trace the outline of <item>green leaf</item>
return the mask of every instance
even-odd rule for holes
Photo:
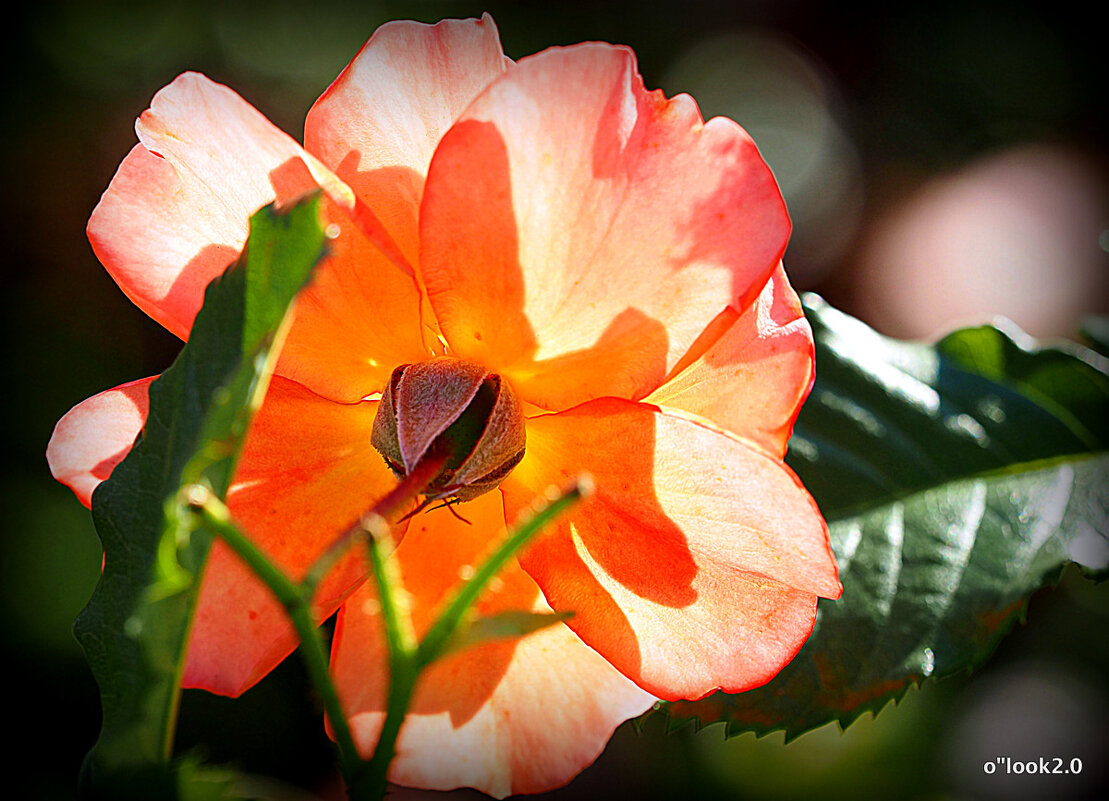
[[[437,655],[438,659],[473,646],[500,639],[510,639],[522,637],[558,623],[567,621],[574,616],[574,612],[563,612],[541,613],[522,610],[507,610],[495,614],[462,621]]]
[[[1099,578],[1109,567],[1109,361],[1074,344],[1041,346],[1019,331],[988,326],[958,330],[931,346],[887,339],[812,295],[803,300],[817,343],[817,381],[798,420],[787,460],[810,489],[828,520],[844,590],[841,600],[819,602],[817,628],[798,656],[768,685],[740,695],[715,694],[699,702],[680,702],[668,706],[674,720],[726,721],[729,734],[783,729],[789,738],[834,720],[845,726],[867,710],[875,711],[922,679],[951,675],[978,666],[1022,613],[1032,592],[1056,582],[1067,564],[1075,563]]]
[[[1106,374],[1107,361],[1083,347],[1062,341],[1049,347],[1041,347],[1033,339],[1014,327],[1003,331],[989,325],[955,331],[937,343],[937,350],[952,366],[1014,389],[1066,424],[1087,450],[1097,450],[1109,443],[1109,417],[1106,406],[1109,395],[1109,378]],[[986,412],[996,417],[996,411],[990,407]]]
[[[247,248],[237,264],[209,285],[187,343],[172,366],[151,384],[149,414],[143,432],[130,452],[93,495],[93,516],[105,553],[105,568],[92,598],[74,626],[100,689],[103,714],[102,730],[82,769],[82,792],[91,797],[111,797],[116,784],[132,776],[152,773],[174,775],[167,763],[171,750],[187,639],[201,572],[210,546],[211,535],[197,528],[178,497],[182,485],[203,480],[218,494],[225,494],[248,424],[266,389],[287,309],[324,252],[325,237],[318,221],[317,201],[312,198],[279,214],[270,206],[253,215]]]
[[[113,801],[148,801],[166,799],[178,801],[309,801],[315,797],[268,778],[245,773],[234,767],[208,765],[198,754],[190,753],[177,758],[171,763],[136,766],[113,774],[112,786],[100,796]]]

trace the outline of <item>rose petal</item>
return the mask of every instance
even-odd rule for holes
[[[800,303],[780,264],[755,303],[741,313],[730,308],[721,319],[727,325],[714,341],[686,355],[675,376],[646,398],[648,402],[693,413],[757,443],[779,458],[784,457],[796,417],[813,384],[814,374],[814,348],[811,330],[804,316]]]
[[[453,353],[481,361],[510,378],[523,399],[554,410],[605,394],[640,399],[656,388],[715,316],[738,298],[742,308],[752,302],[781,258],[790,226],[778,187],[750,138],[735,123],[720,117],[703,124],[694,102],[684,94],[667,101],[660,92],[645,92],[630,50],[601,44],[552,49],[521,61],[481,94],[444,137],[431,163],[420,216],[421,268],[430,300]]]
[[[377,403],[337,404],[319,397],[292,381],[274,376],[264,402],[252,424],[227,501],[235,520],[277,564],[297,578],[331,543],[396,483],[383,461],[368,443]],[[282,607],[247,567],[219,541],[213,545],[199,597],[182,685],[234,696],[248,689],[294,649],[297,641]],[[315,597],[317,614],[320,620],[331,614],[366,574],[360,559],[352,556],[331,571]]]
[[[507,512],[514,515],[547,487],[584,471],[596,480],[597,494],[559,520],[520,556],[521,565],[537,581],[553,608],[577,612],[568,625],[623,673],[654,694],[669,699],[700,697],[717,688],[735,693],[765,683],[789,661],[812,631],[817,596],[838,597],[840,589],[826,527],[814,502],[788,468],[759,449],[696,420],[625,401],[602,398],[566,412],[528,419],[528,454],[502,486]]]
[[[425,360],[431,355],[424,343],[425,330],[420,317],[421,297],[413,275],[403,271],[339,208],[327,201],[323,207],[331,223],[327,257],[317,266],[310,284],[297,299],[294,319],[280,355],[276,373],[291,378],[330,400],[351,404],[384,388],[395,365]]]
[[[512,62],[503,55],[495,23],[487,13],[481,20],[446,20],[432,26],[406,21],[382,25],[308,113],[305,128],[305,146],[335,170],[377,214],[411,264],[418,263],[417,221],[424,180],[435,146],[469,102]]]
[[[495,641],[473,647],[438,661],[423,675],[398,741],[398,755],[390,770],[390,779],[405,785],[444,790],[469,785],[497,797],[524,792],[538,792],[562,786],[596,758],[619,722],[644,712],[655,700],[623,677],[560,623],[520,639]],[[396,552],[412,602],[414,624],[419,634],[430,626],[437,606],[458,582],[462,566],[477,564],[492,539],[504,533],[504,516],[499,493],[490,493],[458,507],[472,525],[461,522],[445,508],[415,516]],[[362,754],[371,754],[383,723],[387,665],[375,591],[368,582],[345,603],[340,613],[332,659],[333,672]],[[513,609],[550,611],[533,581],[514,562],[504,568],[476,604],[482,615]]]
[[[196,73],[185,73],[159,92],[135,125],[140,141],[124,160],[89,221],[88,234],[95,253],[126,294],[151,317],[182,338],[186,338],[208,282],[236,259],[247,237],[249,216],[269,202],[291,200],[321,185],[340,204],[351,209],[355,200],[349,188],[233,91]]]
[[[91,507],[91,496],[96,487],[110,476],[116,465],[126,456],[143,427],[148,411],[148,392],[153,377],[136,380],[100,393],[80,403],[64,415],[56,425],[47,447],[46,456],[52,475],[59,481],[72,489],[85,507]]]

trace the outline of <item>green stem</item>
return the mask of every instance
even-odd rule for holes
[[[450,453],[427,456],[386,495],[345,532],[309,567],[300,583],[293,580],[248,539],[234,522],[226,505],[204,485],[194,484],[185,489],[185,503],[198,511],[205,525],[224,540],[269,588],[286,610],[302,643],[302,651],[311,683],[321,698],[334,734],[344,778],[353,798],[384,798],[384,783],[379,794],[367,795],[361,788],[368,763],[358,754],[351,728],[330,675],[327,649],[312,613],[312,600],[320,582],[351,545],[360,539],[370,540],[374,574],[381,598],[389,598],[393,633],[390,643],[391,674],[411,678],[407,693],[410,698],[417,673],[406,665],[413,660],[416,647],[410,620],[399,615],[395,589],[401,586],[399,577],[389,573],[382,548],[390,542],[388,521],[399,514],[426,489],[427,484],[438,476]],[[402,690],[406,678],[402,678],[397,687]]]
[[[287,611],[301,641],[301,651],[312,683],[320,697],[332,726],[345,779],[350,783],[360,768],[362,761],[357,751],[349,724],[329,674],[327,650],[311,610],[311,591],[293,581],[242,533],[234,522],[226,505],[210,491],[198,484],[188,488],[188,504],[199,512],[207,528],[220,537],[256,574],[271,590]]]
[[[372,759],[359,779],[359,790],[365,790],[370,798],[383,798],[387,785],[387,772],[396,751],[396,741],[408,710],[420,671],[441,654],[469,609],[495,574],[552,519],[592,490],[591,480],[583,477],[568,489],[548,498],[547,504],[519,523],[475,573],[460,589],[417,646],[406,607],[399,601],[398,592],[402,587],[393,562],[387,557],[391,542],[385,527],[377,528],[369,539],[370,556],[377,581],[390,658],[390,683],[385,721]]]
[[[586,477],[581,477],[571,486],[553,497],[549,495],[547,504],[534,512],[531,516],[517,523],[514,529],[502,542],[476,572],[471,580],[462,585],[447,607],[427,632],[420,644],[417,655],[417,664],[421,668],[435,660],[441,653],[467,612],[496,573],[544,527],[554,518],[592,491],[592,481]]]
[[[397,738],[408,711],[420,671],[442,654],[467,612],[496,573],[552,519],[589,492],[591,484],[583,478],[567,490],[548,497],[549,503],[519,523],[483,563],[472,579],[462,585],[421,641],[417,640],[407,604],[402,600],[403,584],[396,561],[391,557],[394,547],[388,523],[426,488],[427,484],[438,475],[447,457],[427,457],[388,494],[344,533],[309,568],[301,582],[294,581],[246,537],[235,524],[226,505],[205,486],[194,484],[185,489],[185,503],[197,511],[206,527],[228,544],[269,588],[286,609],[297,632],[311,682],[319,694],[332,725],[344,779],[352,800],[384,799],[387,786],[387,772],[396,752]],[[390,678],[386,717],[372,758],[368,762],[360,757],[336,688],[330,678],[327,650],[310,605],[319,582],[348,549],[357,540],[366,540],[381,607],[389,657]]]
[[[380,525],[368,540],[368,549],[378,590],[389,658],[389,686],[386,716],[373,756],[358,779],[358,787],[352,789],[368,798],[384,798],[387,787],[387,772],[396,752],[396,743],[400,728],[406,716],[419,672],[419,666],[416,661],[417,642],[409,611],[400,598],[403,587],[396,561],[390,558],[393,543],[386,526]]]
[[[429,455],[417,463],[411,472],[400,480],[394,489],[375,503],[373,507],[334,541],[329,547],[306,571],[303,583],[314,590],[325,575],[354,542],[372,537],[372,532],[380,528],[381,523],[388,523],[406,508],[408,504],[422,493],[433,479],[437,477],[449,458],[449,453]]]

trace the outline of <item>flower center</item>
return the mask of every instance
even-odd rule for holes
[[[423,458],[447,459],[427,488],[424,504],[436,500],[467,501],[496,488],[523,457],[526,443],[524,419],[519,399],[506,381],[474,361],[445,357],[396,367],[383,394],[372,430],[371,443],[382,454],[391,470],[400,478],[408,475]]]

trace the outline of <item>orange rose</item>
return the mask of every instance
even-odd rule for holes
[[[512,387],[525,416],[526,452],[500,486],[458,507],[470,524],[445,509],[423,511],[400,526],[398,554],[418,631],[495,536],[548,487],[584,471],[593,475],[597,492],[532,544],[482,597],[478,609],[573,610],[575,617],[524,638],[479,645],[435,664],[420,681],[389,778],[402,784],[441,789],[467,785],[497,796],[559,787],[595,759],[616,726],[661,699],[698,698],[718,688],[734,692],[765,684],[793,657],[812,630],[817,596],[838,597],[840,588],[824,522],[813,500],[782,461],[796,414],[813,383],[812,337],[780,264],[790,225],[776,182],[747,134],[730,119],[702,120],[692,99],[645,91],[630,49],[597,43],[552,49],[514,63],[504,56],[491,18],[426,25],[400,21],[379,29],[308,114],[303,148],[230,90],[196,74],[185,74],[157,94],[136,125],[140,143],[128,154],[88,224],[94,250],[128,297],[170,330],[185,339],[207,283],[239,256],[253,211],[320,186],[333,247],[295,307],[295,319],[268,393],[251,429],[227,502],[241,526],[281,567],[299,576],[333,539],[396,482],[370,441],[379,399],[394,368],[447,355],[480,365]],[[183,684],[233,696],[248,689],[296,647],[294,632],[265,587],[217,541],[204,575]],[[331,664],[360,749],[369,755],[382,724],[386,671],[374,591],[361,556],[352,554],[330,573],[316,598],[320,617],[340,611]],[[77,406],[59,422],[47,452],[52,469],[84,502],[128,450],[145,419],[147,379],[107,391]]]

